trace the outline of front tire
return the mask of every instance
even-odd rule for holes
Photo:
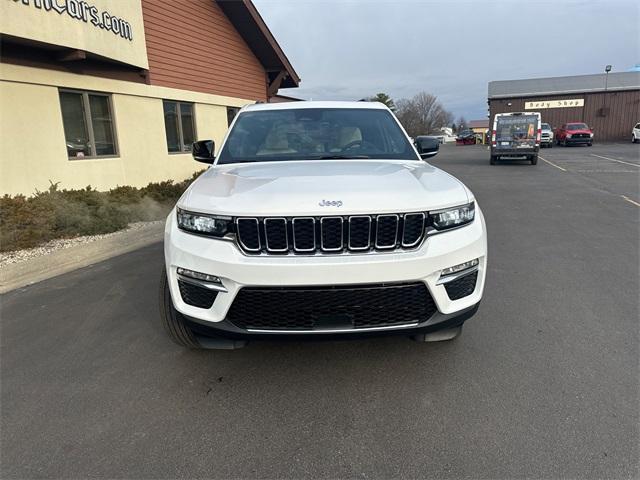
[[[490,158],[490,165],[495,165],[497,162],[497,156],[493,155]]]
[[[532,156],[530,160],[531,164],[532,165],[536,165],[538,160],[538,156],[537,155],[533,155],[535,156]]]
[[[163,268],[160,281],[159,294],[160,320],[165,331],[172,341],[180,346],[192,349],[197,349],[202,348],[196,339],[193,333],[186,324],[182,315],[175,309],[171,298],[166,270],[167,269]]]
[[[587,146],[590,147],[594,144],[592,143],[588,143]]]

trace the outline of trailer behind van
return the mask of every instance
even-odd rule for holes
[[[537,164],[538,154],[541,138],[541,115],[537,112],[517,112],[513,113],[496,114],[494,118],[493,127],[491,137],[491,151],[490,164],[493,165],[499,160],[506,159],[519,159],[524,158],[530,161],[532,165]]]

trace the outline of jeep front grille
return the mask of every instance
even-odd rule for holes
[[[377,251],[407,250],[417,248],[424,238],[428,222],[428,216],[423,213],[416,213],[342,216],[310,217],[240,217],[235,220],[237,240],[240,247],[245,253],[254,255],[263,254],[278,255],[293,254],[300,255],[358,253]]]
[[[331,286],[285,287],[245,287],[240,289],[227,314],[227,319],[239,328],[251,330],[289,331],[287,330],[308,331],[332,329],[345,330],[414,325],[426,321],[438,310],[424,282],[412,282],[410,283]]]

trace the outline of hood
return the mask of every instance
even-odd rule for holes
[[[332,215],[394,213],[434,210],[464,204],[472,200],[463,184],[447,173],[424,162],[389,160],[322,160],[318,161],[301,161],[271,162],[219,165],[210,168],[193,183],[178,202],[178,207],[197,212],[234,216],[253,216]]]

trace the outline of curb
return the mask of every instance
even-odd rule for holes
[[[4,293],[66,273],[129,252],[163,240],[164,222],[152,224],[136,230],[119,232],[112,236],[89,243],[81,244],[13,264],[6,265],[0,269],[0,294]]]

